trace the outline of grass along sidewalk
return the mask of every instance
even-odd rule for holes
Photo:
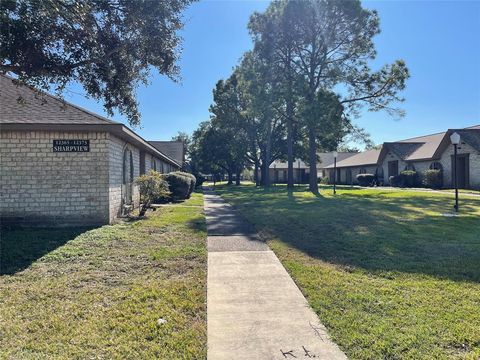
[[[319,198],[299,187],[289,193],[284,186],[273,187],[269,190],[245,185],[216,187],[218,192],[228,201],[233,204],[257,227],[299,286],[333,338],[351,359],[479,359],[480,352],[480,199],[463,197],[461,203],[461,217],[446,217],[441,215],[452,210],[451,194],[367,189],[339,189],[335,198],[330,189],[323,187]]]
[[[147,219],[89,230],[82,229],[28,230],[2,231],[2,240],[0,288],[0,358],[17,359],[69,358],[96,359],[117,358],[206,359],[206,236],[205,221],[202,208],[172,205],[148,213]],[[195,194],[182,205],[199,204],[204,200],[201,194]],[[163,325],[159,319],[167,320]]]

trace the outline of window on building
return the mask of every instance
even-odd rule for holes
[[[131,149],[125,148],[123,156],[123,171],[122,178],[123,182],[122,187],[122,200],[124,204],[131,204],[132,202],[133,182],[134,172],[133,155]]]
[[[130,179],[129,179],[131,183],[133,183],[134,175],[134,167],[133,156],[132,151],[128,151],[130,152]]]
[[[366,174],[366,168],[360,168],[359,173],[360,174]]]
[[[429,167],[429,169],[434,170],[438,170],[443,171],[443,167],[441,163],[439,162],[432,162]]]
[[[415,171],[415,166],[411,163],[407,163],[406,167],[405,165],[405,170],[408,171]]]

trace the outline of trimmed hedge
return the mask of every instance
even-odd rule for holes
[[[377,177],[373,174],[370,174],[366,173],[364,174],[360,174],[356,175],[356,178],[360,186],[373,186],[375,182],[376,178]]]
[[[176,172],[171,172],[163,175],[164,179],[168,182],[171,194],[170,196],[170,200],[175,201],[187,199],[189,195],[190,187],[191,183],[191,179],[187,177]]]
[[[390,185],[396,187],[420,187],[422,182],[421,181],[420,175],[416,171],[408,170],[404,170],[406,171],[402,171],[399,175],[395,176],[391,176],[389,177]]]
[[[429,169],[431,170],[426,170],[424,173],[423,181],[423,185],[430,188],[438,189],[443,187],[443,180],[442,171],[437,169]]]
[[[196,179],[194,175],[184,172],[176,171],[178,172],[173,172],[163,175],[165,180],[168,182],[171,194],[170,199],[174,201],[183,200],[189,198],[195,187]]]

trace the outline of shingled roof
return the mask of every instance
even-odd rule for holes
[[[420,145],[416,148],[409,154],[403,158],[402,155],[397,153],[403,160],[408,161],[415,161],[433,158],[442,141],[446,134],[446,132],[439,133],[423,136],[408,139],[395,142],[395,144],[402,144],[407,143],[411,144],[416,143]]]
[[[106,118],[44,92],[39,91],[25,85],[17,84],[16,79],[0,74],[0,130],[55,131],[106,131],[126,140],[146,151],[176,166],[181,166],[176,160],[154,147],[133,131],[121,123]]]
[[[387,151],[391,151],[405,161],[413,161],[432,160],[440,157],[445,148],[451,145],[449,137],[455,130],[461,137],[462,141],[480,151],[480,125],[460,129],[450,129],[445,132],[411,138],[395,142],[388,142],[384,143],[381,150],[370,150],[359,153],[342,161],[337,161],[337,167],[354,167],[371,165],[375,165],[379,163],[381,159]],[[333,168],[333,164],[326,167]]]
[[[99,125],[120,124],[60,99],[44,92],[40,92],[24,85],[16,84],[15,80],[4,75],[0,75],[0,124],[36,124],[40,123],[45,124],[92,124]]]
[[[375,165],[378,163],[381,152],[381,149],[373,149],[362,152],[358,153],[354,155],[343,160],[337,162],[336,167],[347,167],[360,166]],[[325,167],[328,168],[332,168],[335,166],[331,164]]]
[[[333,152],[323,152],[318,154],[319,160],[317,164],[317,169],[325,168],[334,163],[334,159]],[[281,160],[277,160],[272,162],[269,168],[274,169],[287,169],[288,165],[287,161]],[[357,154],[359,154],[355,152],[338,152],[337,162]],[[294,169],[300,168],[301,169],[305,169],[309,168],[309,165],[303,161],[295,158],[294,163]]]
[[[184,146],[183,142],[179,141],[149,141],[155,148],[162,152],[176,161],[180,164],[183,164],[185,159],[183,158],[185,157],[184,150]]]
[[[476,128],[461,129],[455,130],[451,130],[456,132],[460,135],[461,141],[466,143],[473,147],[475,149],[479,151],[480,151],[480,125]]]

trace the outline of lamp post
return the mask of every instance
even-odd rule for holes
[[[458,211],[458,191],[457,170],[457,149],[458,145],[460,142],[460,135],[456,132],[454,132],[450,137],[451,143],[453,144],[454,148],[454,167],[453,171],[454,175],[455,198],[455,203],[454,208],[457,213]]]
[[[333,186],[333,193],[335,196],[336,192],[336,172],[337,174],[336,168],[336,164],[338,153],[339,152],[335,151],[333,152],[334,160],[334,178],[333,176],[334,181]]]

